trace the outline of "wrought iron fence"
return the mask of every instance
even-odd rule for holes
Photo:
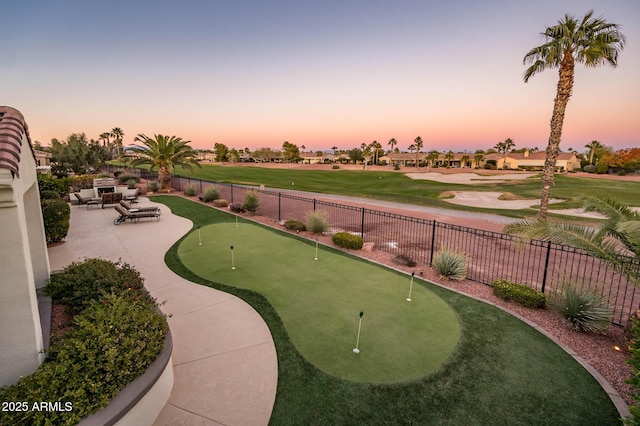
[[[546,294],[554,292],[566,283],[597,291],[614,309],[613,324],[624,325],[631,314],[639,305],[636,287],[610,266],[580,250],[573,247],[535,240],[525,245],[516,237],[505,234],[365,208],[335,203],[261,188],[215,182],[175,175],[172,180],[172,188],[181,192],[188,185],[193,185],[197,193],[203,193],[208,186],[217,185],[222,197],[232,202],[241,202],[248,190],[258,191],[260,198],[259,214],[279,221],[291,219],[303,220],[310,211],[322,210],[327,213],[332,232],[344,231],[359,235],[368,243],[374,243],[375,249],[395,256],[401,255],[414,261],[420,266],[430,266],[435,252],[444,247],[456,248],[468,255],[468,279],[491,286],[494,281],[500,279],[527,285]],[[153,173],[145,172],[146,178],[153,179],[157,178]],[[640,265],[636,259],[634,266],[640,270]]]

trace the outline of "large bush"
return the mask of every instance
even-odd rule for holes
[[[45,231],[46,240],[50,243],[58,242],[64,239],[67,235],[70,224],[70,208],[67,203],[60,199],[45,199],[41,201],[41,207]]]
[[[242,208],[251,214],[255,214],[260,208],[258,192],[251,190],[245,193],[244,201],[242,205]]]
[[[592,164],[587,164],[589,165],[585,165],[582,169],[584,172],[591,173],[596,173],[597,169],[597,166]]]
[[[611,319],[613,315],[611,307],[606,303],[605,299],[594,290],[586,288],[580,288],[575,284],[571,283],[567,283],[551,294],[551,304],[565,319],[568,326],[574,330],[597,333],[605,333],[609,328]]]
[[[493,294],[507,301],[514,301],[526,307],[533,308],[542,308],[545,306],[546,298],[543,293],[529,287],[504,280],[497,280],[493,282]]]
[[[203,194],[203,201],[206,202],[211,202],[220,198],[220,192],[218,188],[214,186],[206,188],[206,189]]]
[[[120,184],[127,184],[129,180],[134,180],[137,184],[140,180],[140,178],[136,176],[131,174],[127,174],[123,173],[123,174],[118,175],[117,179]]]
[[[332,240],[337,246],[349,249],[358,250],[363,247],[363,241],[362,237],[345,232],[339,232],[332,235]]]
[[[288,230],[302,231],[306,231],[307,228],[305,223],[301,221],[293,219],[289,220],[287,220],[284,224],[285,228],[290,229]]]
[[[79,262],[75,262],[66,267],[61,273],[52,275],[50,281],[45,290],[54,300],[69,305],[74,312],[80,312],[92,301],[100,298],[102,294],[121,293],[129,293],[134,294],[139,298],[151,300],[143,285],[143,280],[138,271],[125,263],[115,263],[101,259],[94,258]]]
[[[59,199],[61,198],[59,192],[54,190],[44,190],[40,191],[40,200],[51,199]]]
[[[444,247],[437,252],[434,256],[432,264],[434,270],[440,274],[444,278],[456,280],[462,280],[466,278],[467,272],[467,264],[466,266],[467,257],[465,254],[452,248]]]
[[[309,212],[306,217],[307,227],[308,230],[315,234],[322,234],[329,229],[329,222],[328,215],[325,211],[319,210],[314,210],[316,211]]]
[[[45,191],[54,191],[58,193],[60,198],[61,198],[68,194],[69,190],[70,180],[69,178],[63,178],[57,179],[45,174],[38,174],[37,176],[38,186],[41,193]]]

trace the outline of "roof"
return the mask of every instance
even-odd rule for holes
[[[32,151],[31,142],[28,131],[28,127],[22,114],[16,109],[6,106],[0,106],[0,168],[9,169],[15,176],[19,176],[19,167],[22,145],[23,133],[27,138],[29,147]]]
[[[507,156],[509,158],[521,161],[526,160],[531,160],[546,161],[546,151],[539,151],[537,152],[529,152],[527,156],[523,153],[508,153]],[[559,152],[556,160],[571,160],[575,154],[572,152]],[[493,153],[485,155],[484,159],[487,160],[491,159],[495,159],[495,160],[504,158],[504,154]]]

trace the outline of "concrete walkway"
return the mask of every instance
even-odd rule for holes
[[[187,281],[174,274],[164,263],[164,255],[171,245],[191,229],[192,222],[172,214],[166,206],[160,205],[162,212],[160,221],[145,219],[136,224],[127,222],[117,226],[112,223],[117,215],[113,208],[97,209],[71,205],[71,228],[64,244],[49,248],[51,271],[59,270],[76,260],[95,257],[116,261],[120,259],[136,268],[145,279],[145,286],[159,302],[166,301],[162,308],[163,312],[171,316],[168,321],[173,337],[173,352],[174,386],[168,402],[154,425],[268,425],[275,399],[277,383],[277,357],[272,337],[266,324],[254,309],[237,297]],[[142,197],[139,205],[155,204]]]

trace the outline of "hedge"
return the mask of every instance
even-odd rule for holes
[[[493,282],[493,294],[503,299],[504,300],[517,302],[526,307],[533,308],[544,308],[546,303],[546,297],[543,293],[529,287],[504,280],[497,280]]]
[[[357,250],[363,248],[363,239],[359,236],[351,234],[347,232],[338,232],[332,236],[332,241],[337,245],[344,248],[352,249]]]
[[[58,242],[64,239],[67,235],[70,224],[70,208],[67,203],[60,199],[43,199],[41,202],[41,207],[45,231],[46,239],[48,243]]]

